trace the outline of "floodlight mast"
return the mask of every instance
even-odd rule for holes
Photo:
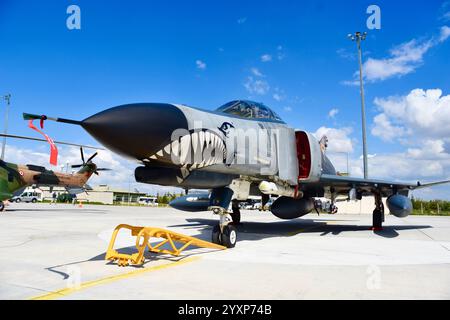
[[[362,64],[362,58],[361,41],[366,39],[367,32],[357,32],[354,34],[348,34],[348,38],[353,41],[356,41],[358,51],[359,69],[360,87],[361,103],[362,125],[363,150],[363,161],[364,179],[368,179],[368,159],[367,152],[366,129],[366,124],[365,105],[365,101],[363,81]]]
[[[5,116],[5,121],[4,134],[6,135],[8,130],[8,121],[10,102],[11,94],[6,94],[8,95],[4,95],[3,98],[7,102]],[[6,143],[6,136],[4,136],[3,138],[2,149],[0,159],[3,160],[4,160],[5,149]]]

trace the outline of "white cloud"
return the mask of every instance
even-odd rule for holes
[[[196,64],[197,68],[201,70],[205,70],[207,65],[203,61],[199,60],[196,60]]]
[[[370,82],[381,81],[395,76],[400,77],[412,72],[422,64],[424,55],[433,45],[433,41],[419,42],[415,39],[395,47],[390,52],[390,58],[378,59],[369,58],[363,65],[364,75],[365,79]]]
[[[261,61],[264,62],[268,62],[272,60],[272,56],[269,54],[265,54],[261,56]]]
[[[443,42],[447,40],[450,36],[450,27],[446,26],[442,26],[441,29],[439,38],[439,42]],[[449,19],[450,17],[450,12],[446,14],[449,14]]]
[[[312,134],[319,140],[325,135],[328,139],[328,146],[327,151],[332,152],[342,152],[349,153],[353,152],[353,144],[352,139],[348,136],[353,132],[352,128],[347,127],[339,129],[333,128],[324,127],[320,127],[317,131]]]
[[[420,147],[414,148],[407,148],[407,157],[414,159],[429,160],[444,159],[449,156],[444,147],[445,143],[443,140],[438,139],[436,140],[426,140],[422,142]]]
[[[254,77],[248,75],[247,80],[244,84],[244,86],[249,93],[252,94],[264,95],[265,94],[269,91],[270,87],[267,81],[253,78]]]
[[[444,21],[450,21],[450,1],[447,1],[443,2],[440,9],[441,15],[440,19]]]
[[[330,118],[334,118],[339,112],[339,109],[335,108],[334,108],[330,110],[328,114],[329,119]]]
[[[397,128],[403,128],[403,133],[416,134],[423,138],[439,138],[450,139],[450,95],[442,96],[442,89],[431,89],[427,90],[419,89],[415,89],[405,96],[393,96],[386,98],[377,98],[373,101],[383,113],[375,117],[375,125],[372,134],[375,129],[376,135],[380,136],[380,131],[384,130],[387,122],[391,123],[395,123]],[[396,129],[398,133],[402,129]]]
[[[280,45],[278,46],[277,47],[277,59],[279,60],[283,60],[285,57],[285,55],[283,47]]]
[[[424,56],[430,49],[447,40],[450,36],[450,28],[444,25],[440,30],[439,36],[423,40],[412,39],[411,41],[403,43],[392,48],[389,53],[389,57],[380,59],[368,58],[363,65],[363,74],[366,81],[371,82],[383,81],[384,80],[395,77],[401,77],[413,72],[422,65]],[[340,82],[345,85],[356,85],[359,75],[359,71],[355,71],[353,80]]]
[[[411,158],[408,153],[396,153],[392,154],[381,155],[369,160],[369,174],[373,177],[378,177],[393,180],[400,180],[414,182],[418,179],[428,181],[431,179],[438,180],[448,178],[448,168],[450,168],[450,161],[442,162],[438,162],[434,160],[420,159]]]
[[[284,90],[280,89],[281,88],[276,87],[272,96],[274,100],[278,101],[282,101],[285,100],[286,97],[285,96]]]
[[[344,81],[340,81],[340,84],[347,86],[358,86],[360,85],[360,81],[358,80],[342,80]]]
[[[337,52],[338,56],[344,59],[351,60],[355,60],[356,58],[356,54],[352,52],[349,52],[347,49],[341,48],[337,50],[336,49],[336,54]]]
[[[273,94],[273,99],[277,101],[281,101],[282,100],[282,96],[280,94],[276,93]]]
[[[282,109],[287,112],[291,112],[292,111],[292,107],[288,106],[286,106]]]
[[[253,67],[252,69],[251,67],[251,70],[252,74],[258,77],[264,77],[264,73],[263,75],[258,68]]]
[[[238,24],[242,24],[246,22],[247,21],[247,17],[241,17],[243,18],[239,18],[237,21]]]
[[[404,96],[393,96],[385,98],[376,98],[374,102],[381,112],[375,116],[372,134],[388,141],[397,142],[408,147],[402,152],[380,155],[369,161],[369,173],[371,177],[408,181],[413,182],[420,179],[421,181],[444,180],[450,178],[450,127],[450,95],[445,96],[440,89],[425,90],[421,89],[415,89]]]
[[[371,131],[372,135],[380,137],[382,140],[389,141],[404,136],[406,132],[405,128],[399,126],[395,126],[391,123],[386,114],[382,113],[374,117],[374,126]]]

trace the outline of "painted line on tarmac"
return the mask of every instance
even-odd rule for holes
[[[81,284],[77,287],[71,288],[66,288],[51,292],[46,294],[33,297],[29,300],[51,300],[61,298],[76,292],[92,287],[109,283],[120,280],[125,279],[136,276],[141,274],[160,270],[185,264],[196,261],[200,259],[200,257],[190,257],[175,262],[149,267],[142,269],[137,270],[122,274],[107,277],[96,280],[88,281]]]

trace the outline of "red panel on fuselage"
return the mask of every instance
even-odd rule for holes
[[[308,137],[306,133],[302,131],[295,132],[296,138],[297,154],[299,169],[299,179],[306,179],[309,177],[311,168],[311,153],[309,141]]]

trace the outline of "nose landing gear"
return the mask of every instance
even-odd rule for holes
[[[216,244],[222,245],[228,248],[232,248],[235,247],[237,240],[237,231],[234,225],[230,224],[231,220],[230,215],[225,212],[225,213],[220,214],[220,223],[213,227],[212,236],[212,242]]]
[[[233,213],[234,214],[230,215],[227,210],[230,204],[233,193],[232,189],[226,188],[219,188],[213,190],[211,194],[210,200],[210,204],[209,209],[213,211],[214,214],[218,214],[220,217],[219,224],[214,226],[212,232],[212,241],[213,243],[222,245],[228,248],[232,248],[236,245],[237,239],[237,230],[231,222],[237,222],[236,220],[240,221],[240,215],[239,208],[236,212],[233,208]]]

